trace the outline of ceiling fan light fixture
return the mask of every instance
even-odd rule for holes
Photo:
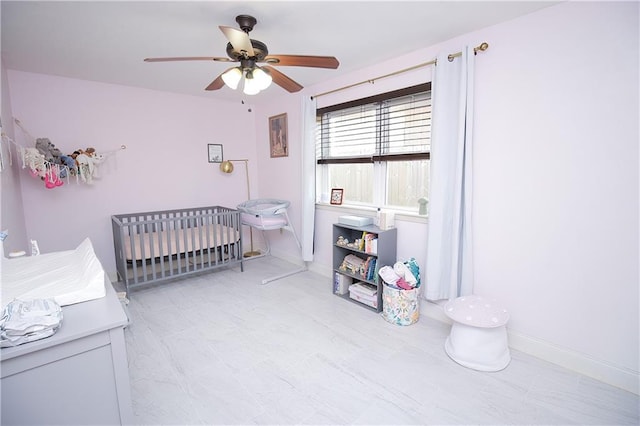
[[[242,77],[242,72],[240,67],[234,67],[223,73],[221,77],[226,85],[232,89],[236,90]]]
[[[257,68],[253,70],[253,78],[259,86],[259,90],[263,90],[269,87],[272,82],[272,78],[270,74],[266,71],[259,67],[255,67]]]

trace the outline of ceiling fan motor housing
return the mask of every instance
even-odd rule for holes
[[[239,15],[236,17],[236,21],[240,27],[244,32],[248,33],[254,29],[252,28],[256,25],[257,21],[256,18],[253,17],[249,15]]]
[[[266,45],[262,42],[257,40],[252,39],[250,40],[254,51],[254,56],[250,57],[257,62],[263,61],[268,54],[268,50]],[[226,50],[227,54],[230,58],[235,60],[239,60],[243,59],[243,53],[235,50],[231,43],[227,43]]]

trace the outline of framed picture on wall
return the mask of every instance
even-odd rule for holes
[[[208,161],[211,163],[221,163],[223,160],[223,146],[220,144],[208,144]]]
[[[343,200],[343,189],[341,189],[335,188],[331,190],[331,193],[330,204],[335,205],[341,205]]]
[[[269,118],[269,130],[270,152],[271,158],[280,157],[288,157],[288,143],[287,120],[287,114],[283,113]]]

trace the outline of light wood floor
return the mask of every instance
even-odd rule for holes
[[[639,401],[638,396],[513,350],[511,364],[502,372],[486,373],[471,370],[454,363],[444,352],[443,345],[449,331],[448,325],[426,318],[411,326],[402,327],[389,324],[379,315],[332,295],[330,279],[308,271],[262,286],[261,280],[296,267],[273,257],[245,261],[245,273],[238,268],[223,270],[132,292],[129,307],[132,324],[125,330],[135,417],[138,424],[356,424],[545,424],[635,424],[639,424]]]

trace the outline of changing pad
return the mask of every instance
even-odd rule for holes
[[[0,285],[0,304],[2,309],[14,299],[26,300],[53,298],[59,305],[63,306],[104,297],[106,293],[105,284],[105,273],[99,261],[94,252],[91,241],[87,238],[74,250],[56,252],[34,256],[11,259],[2,258],[2,281]]]

